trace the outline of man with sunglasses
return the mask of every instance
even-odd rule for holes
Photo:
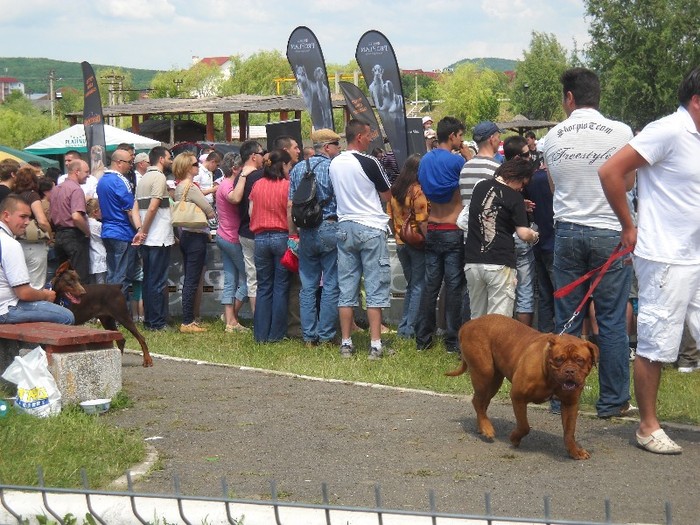
[[[137,279],[138,270],[136,245],[142,244],[146,237],[141,230],[141,220],[138,204],[132,192],[132,186],[127,177],[132,168],[133,157],[129,151],[117,148],[112,155],[110,166],[99,180],[96,191],[99,199],[102,218],[102,237],[107,255],[107,283],[121,285],[123,294],[128,301],[128,285]]]
[[[323,221],[317,228],[299,228],[299,275],[301,282],[301,289],[299,295],[300,318],[303,338],[307,346],[332,342],[335,337],[338,318],[338,298],[339,294],[337,264],[337,204],[329,173],[330,162],[341,152],[339,135],[330,129],[319,129],[311,133],[315,154],[306,161],[299,162],[290,172],[290,184],[288,206],[288,221],[290,236],[296,232],[297,228],[291,219],[292,199],[303,177],[309,168],[313,170],[316,183],[316,198],[322,206]],[[321,295],[320,310],[317,306],[316,298],[320,285],[323,277],[323,285]]]

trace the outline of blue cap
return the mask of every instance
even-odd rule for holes
[[[473,129],[473,140],[478,143],[479,143],[487,139],[495,133],[502,133],[503,131],[494,123],[490,121],[482,121],[476,125]]]

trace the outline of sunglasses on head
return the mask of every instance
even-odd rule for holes
[[[332,141],[325,143],[328,145],[333,145],[338,146],[340,145],[339,141]]]

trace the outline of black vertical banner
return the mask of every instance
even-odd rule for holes
[[[355,56],[369,89],[370,96],[379,115],[385,132],[396,158],[397,163],[400,169],[408,156],[408,144],[406,126],[406,119],[403,94],[398,65],[393,48],[386,37],[378,31],[372,30],[363,34],[358,43]]]
[[[106,145],[102,107],[98,85],[92,66],[87,62],[81,62],[84,84],[84,99],[83,122],[86,140],[87,150],[89,154],[88,162],[90,167],[90,173],[99,179],[104,172],[106,161]]]
[[[324,58],[319,43],[313,32],[305,26],[299,26],[290,35],[287,47],[287,58],[289,62],[306,106],[311,116],[312,125],[316,129],[335,129],[333,120],[332,105],[327,73]]]
[[[349,82],[341,81],[339,84],[347,105],[349,111],[352,117],[368,124],[371,128],[372,140],[369,147],[369,153],[376,148],[383,148],[384,144],[380,129],[379,124],[373,111],[371,105],[362,91],[354,84]]]

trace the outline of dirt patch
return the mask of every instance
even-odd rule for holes
[[[611,501],[614,522],[664,523],[664,501],[672,503],[674,524],[696,524],[698,504],[695,490],[700,454],[700,432],[691,428],[674,428],[672,435],[684,448],[683,455],[672,457],[654,456],[631,445],[635,422],[579,416],[576,439],[593,454],[589,461],[569,460],[562,439],[561,419],[531,405],[529,412],[532,431],[516,450],[506,439],[515,422],[510,404],[496,403],[489,409],[498,437],[490,444],[476,434],[473,408],[466,398],[309,380],[248,370],[155,358],[154,368],[143,369],[138,355],[128,354],[124,357],[124,389],[135,403],[132,408],[104,416],[106,421],[117,426],[140,428],[160,454],[162,468],[135,484],[135,490],[152,493],[172,493],[174,476],[179,476],[182,494],[221,496],[221,477],[227,478],[230,496],[255,499],[270,497],[269,479],[276,480],[280,500],[321,503],[321,483],[326,481],[333,504],[374,506],[374,484],[380,483],[384,507],[428,510],[428,491],[434,489],[439,511],[480,514],[484,512],[484,493],[491,492],[493,513],[504,516],[543,517],[543,496],[551,496],[552,517],[564,519],[603,520],[605,498]],[[468,381],[466,375],[454,381]]]

